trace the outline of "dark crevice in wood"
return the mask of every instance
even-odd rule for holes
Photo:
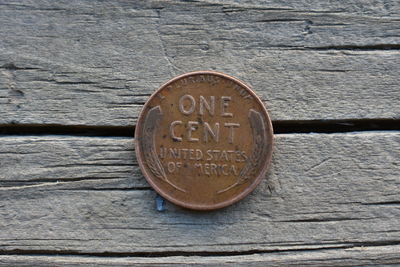
[[[326,247],[293,248],[283,249],[259,249],[239,251],[196,251],[192,252],[186,251],[173,251],[151,252],[110,252],[88,253],[70,250],[23,250],[19,249],[9,250],[0,250],[0,255],[14,255],[37,256],[55,256],[53,255],[62,256],[76,256],[99,257],[154,257],[165,257],[184,256],[188,257],[192,256],[211,257],[240,256],[258,254],[260,254],[294,252],[303,252],[322,251],[342,249],[347,249],[359,247],[370,247],[391,246],[400,245],[400,240],[386,240],[388,241],[360,242],[354,242],[339,244],[334,246]],[[318,245],[325,245],[323,244],[315,244]]]
[[[365,51],[384,50],[400,50],[400,44],[377,44],[375,45],[360,45],[362,46],[356,45],[351,45],[331,46],[311,47],[304,47],[305,49],[312,50],[361,50]]]
[[[92,181],[105,180],[120,179],[124,179],[121,177],[76,177],[72,178],[66,177],[62,177],[64,178],[56,178],[36,179],[25,180],[7,181],[0,181],[0,184],[8,184],[11,186],[21,185],[25,185],[41,183],[55,183],[62,182],[64,183],[69,182]]]
[[[362,203],[362,205],[373,206],[394,206],[392,205],[396,206],[400,205],[400,201],[386,201],[384,202],[378,202],[366,203]]]
[[[311,219],[303,219],[293,220],[289,220],[277,221],[280,222],[287,222],[292,223],[290,222],[297,223],[307,223],[312,222],[310,223],[317,222],[315,223],[324,222],[329,222],[348,221],[352,221],[350,220],[358,221],[372,219],[374,218],[313,218]]]
[[[347,120],[326,120],[304,121],[277,121],[273,122],[274,134],[298,133],[341,133],[346,132],[369,131],[381,131],[400,130],[400,119],[351,119]]]
[[[381,131],[400,130],[400,119],[352,119],[348,120],[326,120],[304,121],[273,121],[274,134],[307,133],[338,133],[364,131]],[[57,135],[80,136],[117,137],[134,137],[135,126],[92,126],[70,125],[64,125],[50,124],[46,125],[32,124],[4,124],[0,126],[0,135],[20,135],[24,136],[29,135]]]
[[[81,188],[60,189],[57,191],[153,191],[153,188],[149,187],[136,187],[118,188],[99,188],[83,187],[79,187]]]
[[[0,69],[4,69],[12,71],[19,70],[40,70],[40,68],[26,67],[18,67],[13,63],[7,63],[2,65],[1,64]]]
[[[88,136],[111,137],[134,137],[135,126],[95,126],[67,125],[49,124],[45,125],[35,124],[8,124],[4,125],[0,125],[0,135],[58,135],[81,136]]]

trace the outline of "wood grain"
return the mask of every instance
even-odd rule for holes
[[[237,77],[252,86],[265,102],[274,120],[312,120],[382,118],[400,118],[398,80],[400,72],[399,42],[400,38],[400,12],[398,2],[384,0],[355,3],[304,1],[246,1],[239,3],[232,1],[164,1],[89,1],[77,0],[72,4],[68,1],[1,1],[0,16],[2,42],[0,46],[0,109],[7,115],[0,118],[0,124],[119,125],[133,125],[144,102],[155,89],[175,75],[194,70],[218,70]]]
[[[128,138],[108,137],[110,138],[91,137],[46,136],[42,137],[34,136],[2,136],[0,140],[0,167],[2,171],[0,175],[0,186],[39,186],[43,184],[47,186],[53,184],[73,186],[78,185],[82,187],[86,184],[94,188],[100,187],[125,188],[133,187],[149,188],[138,167],[134,151],[134,140]]]
[[[400,234],[399,221],[400,185],[399,170],[400,132],[371,132],[340,134],[291,134],[277,135],[273,166],[266,180],[246,199],[225,209],[206,213],[190,211],[168,204],[166,212],[156,212],[154,203],[155,193],[144,184],[132,160],[133,149],[132,140],[128,138],[54,137],[42,137],[42,143],[35,137],[1,137],[0,169],[5,170],[14,167],[22,178],[20,182],[15,177],[16,185],[4,181],[0,189],[0,253],[23,253],[55,254],[60,253],[93,255],[138,256],[153,252],[157,256],[191,254],[187,256],[246,254],[293,252],[318,250],[322,254],[303,253],[304,257],[330,257],[334,255],[350,255],[345,248],[359,248],[352,252],[360,258],[377,257],[383,245],[388,247],[385,255],[390,255],[389,259],[398,260],[391,249],[399,253]],[[41,180],[28,182],[30,173]],[[325,253],[324,249],[337,249],[337,251]],[[78,181],[68,179],[79,175]],[[52,171],[52,163],[59,165]],[[365,251],[361,247],[372,247]],[[120,161],[127,163],[120,167]],[[17,154],[12,154],[12,146]],[[91,178],[85,179],[87,172]]]

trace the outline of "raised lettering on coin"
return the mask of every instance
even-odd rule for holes
[[[137,158],[143,174],[152,187],[161,195],[173,203],[190,209],[207,210],[222,208],[243,198],[253,190],[264,176],[271,159],[273,142],[272,125],[267,112],[263,104],[250,88],[238,80],[222,73],[204,71],[188,73],[177,77],[164,84],[146,103],[139,117],[135,133]]]

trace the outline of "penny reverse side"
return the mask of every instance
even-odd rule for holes
[[[224,74],[210,71],[202,71],[184,74],[169,81],[154,93],[146,103],[139,117],[135,133],[137,158],[141,169],[149,184],[162,196],[173,203],[190,209],[203,210],[217,209],[231,204],[243,198],[255,188],[264,176],[271,160],[273,143],[273,133],[271,121],[263,104],[251,89],[239,80]]]

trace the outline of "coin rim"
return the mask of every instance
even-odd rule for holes
[[[152,188],[164,198],[173,203],[182,207],[194,210],[216,210],[230,205],[243,199],[255,189],[260,183],[264,177],[271,163],[274,145],[274,136],[272,123],[268,112],[264,104],[252,89],[243,82],[236,78],[220,72],[212,71],[194,71],[192,72],[185,73],[175,77],[163,84],[151,95],[142,108],[136,123],[135,134],[134,138],[136,158],[143,175]],[[225,201],[210,205],[198,204],[191,204],[174,198],[169,194],[165,192],[153,182],[152,175],[146,170],[144,162],[141,155],[140,146],[139,146],[143,121],[145,117],[145,111],[151,100],[160,92],[170,84],[185,77],[196,75],[211,75],[209,74],[222,77],[237,83],[248,91],[255,99],[260,104],[266,118],[266,122],[268,123],[268,132],[267,140],[270,144],[271,149],[268,151],[266,160],[259,175],[254,180],[252,184],[245,189],[239,194]]]

